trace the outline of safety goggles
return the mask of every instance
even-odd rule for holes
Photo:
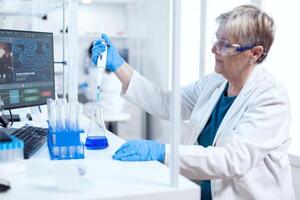
[[[224,56],[229,56],[236,55],[242,52],[246,51],[255,47],[255,45],[245,45],[233,44],[228,41],[223,39],[218,39],[214,44],[215,49],[216,47],[216,52],[221,55]]]

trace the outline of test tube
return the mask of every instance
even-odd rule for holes
[[[56,132],[57,124],[57,110],[56,105],[57,107],[56,103],[57,105],[56,101],[52,101],[50,105],[50,121],[49,119],[50,126],[54,132],[55,130]]]
[[[60,156],[59,155],[59,147],[57,146],[53,146],[53,150],[52,148],[53,152],[53,155],[56,157]]]
[[[81,126],[81,125],[80,122],[81,124],[80,117],[82,116],[83,108],[82,104],[78,102],[78,111],[76,117],[76,126],[77,130],[79,130]]]
[[[60,152],[61,158],[66,158],[67,154],[67,147],[65,146],[61,146],[60,148]]]
[[[61,119],[60,113],[60,109],[61,105],[60,107],[61,101],[61,99],[57,99],[56,102],[56,127],[57,131],[60,131],[61,129],[61,124],[60,117]]]
[[[71,130],[75,131],[75,119],[76,107],[76,103],[75,101],[71,101],[69,107],[70,107],[69,112],[69,116],[70,126]]]
[[[72,121],[71,119],[72,126],[74,131],[79,130],[79,120],[80,116],[82,113],[82,104],[78,103],[80,102],[75,101],[73,102],[72,103],[72,112],[71,116],[73,117],[71,117]]]
[[[71,115],[72,111],[72,102],[70,102],[67,104],[68,110],[67,108],[66,119],[66,124],[67,130],[68,128],[71,132],[72,128],[72,113]]]
[[[76,154],[79,155],[83,155],[84,154],[83,145],[79,145],[77,146],[76,147]]]
[[[69,109],[68,110],[67,120],[69,125],[70,132],[75,131],[74,126],[74,121],[73,117],[75,112],[73,112],[74,108],[74,102],[70,102],[68,106]],[[69,156],[70,158],[74,158],[75,156],[75,146],[68,146],[68,150]]]
[[[13,160],[14,156],[13,146],[13,142],[8,142],[7,145],[7,160],[9,161]]]
[[[70,102],[66,104],[66,127],[70,132],[72,129],[71,119],[72,113],[71,115],[72,111],[72,103]]]
[[[12,151],[11,151],[12,153],[11,158],[12,156],[12,160],[17,160],[18,156],[18,141],[13,141],[12,144]]]
[[[62,99],[62,122],[64,125],[65,130],[67,127],[67,123],[68,117],[67,119],[68,115],[67,117],[68,113],[68,104],[67,99]]]
[[[24,159],[24,155],[23,151],[24,149],[24,145],[23,141],[19,140],[18,143],[18,159]]]
[[[55,100],[53,100],[52,102],[51,100],[50,107],[50,118],[49,122],[50,126],[50,129],[52,129],[51,134],[52,132],[51,137],[53,145],[56,145],[56,141],[57,125],[57,104]]]
[[[59,106],[59,114],[60,118],[59,118],[62,131],[63,130],[67,127],[65,126],[66,116],[66,108],[65,110],[66,106],[66,99],[61,99]]]
[[[69,157],[71,158],[75,157],[75,146],[71,146],[67,147],[69,148]]]
[[[51,114],[51,107],[52,99],[51,98],[47,98],[46,102],[47,100],[47,108],[48,120],[50,124]]]
[[[0,143],[1,156],[0,154],[1,160],[2,161],[6,161],[7,159],[6,155],[7,151],[6,153],[7,147],[6,149],[7,144],[6,143],[2,143],[1,145]]]
[[[3,162],[4,162],[8,160],[7,153],[7,143],[3,143],[1,144],[0,145],[1,155],[0,155],[2,163]]]

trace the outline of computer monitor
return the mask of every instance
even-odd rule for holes
[[[4,103],[4,109],[8,109],[40,105],[46,104],[46,98],[54,98],[55,92],[53,44],[53,34],[46,32],[18,31],[20,30],[6,30],[0,29],[0,95],[1,99]]]

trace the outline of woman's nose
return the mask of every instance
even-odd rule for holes
[[[212,53],[217,54],[217,49],[215,44],[214,43],[211,49]]]

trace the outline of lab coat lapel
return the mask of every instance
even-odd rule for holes
[[[255,91],[255,89],[260,83],[261,82],[259,74],[263,71],[260,67],[256,67],[252,72],[248,80],[238,96],[237,96],[235,100],[224,117],[217,132],[214,140],[213,145],[217,144],[216,143],[220,138],[226,131],[227,130],[231,130],[231,126],[233,126],[235,121],[240,118],[242,114],[250,95]]]
[[[199,133],[201,133],[207,122],[212,112],[224,89],[226,85],[227,81],[225,81],[221,86],[215,89],[208,102],[207,100],[207,105],[196,105],[202,108],[200,109],[196,108],[197,112],[194,113],[192,119],[191,117],[191,121],[193,125],[192,132],[193,137],[189,138],[192,140],[190,141],[185,141],[186,144],[194,144],[196,141],[199,135]]]
[[[222,121],[218,129],[214,140],[213,145],[215,145],[218,140],[222,135],[225,130],[228,130],[231,125],[232,125],[234,121],[233,119],[234,117],[236,118],[238,117],[238,113],[241,108],[242,110],[243,105],[245,104],[246,100],[247,99],[245,95],[238,95],[233,103],[227,112]]]

